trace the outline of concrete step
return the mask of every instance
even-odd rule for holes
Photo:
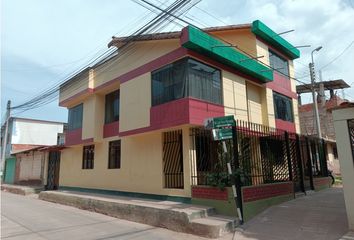
[[[76,192],[44,191],[39,194],[39,199],[43,200],[72,206],[83,209],[100,213],[114,217],[131,221],[142,223],[153,226],[161,227],[180,232],[190,233],[196,235],[212,238],[216,238],[220,237],[224,234],[233,230],[237,224],[235,220],[226,216],[219,216],[215,215],[215,209],[208,207],[169,201],[162,201],[143,199],[97,194],[86,194]]]
[[[233,231],[239,225],[239,221],[237,219],[225,216],[219,215],[212,215],[214,216],[209,216],[205,218],[201,218],[193,220],[190,222],[190,226],[193,228],[194,234],[199,235],[198,232],[202,232],[204,237],[215,238],[221,237],[222,236]]]

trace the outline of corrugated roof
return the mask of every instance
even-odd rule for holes
[[[180,37],[181,31],[176,31],[172,32],[168,32],[149,34],[142,35],[133,40],[135,41],[142,41],[157,40],[172,39],[176,39]],[[244,29],[251,28],[251,24],[240,24],[236,25],[231,25],[214,27],[204,28],[201,30],[208,32],[213,33],[211,32],[226,31],[241,29]],[[131,38],[132,37],[117,37],[113,36],[111,41],[109,42],[108,47],[114,46],[118,46],[118,47],[122,44],[127,40]]]

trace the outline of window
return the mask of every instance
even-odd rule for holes
[[[285,59],[281,57],[275,53],[271,51],[269,51],[270,66],[275,69],[279,72],[283,74],[287,77],[289,76],[289,70],[288,61]]]
[[[283,95],[277,93],[273,93],[274,104],[275,112],[275,118],[277,119],[281,119],[281,120],[293,122],[293,115],[292,100],[289,98]]]
[[[82,128],[83,109],[83,104],[80,104],[74,107],[69,109],[68,120],[68,130],[73,130],[77,129]]]
[[[106,95],[105,98],[105,124],[114,122],[119,120],[119,105],[120,101],[119,96],[120,98],[120,94],[119,90],[117,90]]]
[[[219,70],[195,60],[190,58],[185,58],[175,62],[153,72],[152,73],[152,105],[154,106],[189,96],[217,104],[222,104],[221,96],[221,74]]]
[[[83,158],[82,169],[93,169],[94,167],[94,145],[83,146]]]
[[[121,166],[121,141],[119,140],[115,141],[113,141],[109,142],[109,159],[108,168],[111,169],[119,169]]]

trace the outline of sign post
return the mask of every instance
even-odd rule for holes
[[[204,121],[204,125],[207,129],[211,129],[214,142],[215,141],[222,141],[223,149],[224,154],[227,153],[227,149],[226,145],[225,140],[232,139],[233,141],[233,152],[235,169],[237,170],[239,169],[238,148],[237,140],[236,123],[234,116],[224,116],[226,117],[209,118]],[[235,181],[232,185],[232,188],[237,210],[237,211],[241,225],[243,222],[242,203],[241,182],[240,175],[236,173]],[[233,174],[231,166],[230,159],[227,162],[228,173],[231,178]]]

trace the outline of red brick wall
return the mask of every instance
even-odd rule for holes
[[[292,194],[294,193],[293,184],[292,182],[287,182],[283,183],[271,184],[258,185],[260,186],[244,187],[242,190],[243,198],[243,202],[249,202],[263,199],[275,197],[279,196]]]
[[[225,190],[221,190],[217,188],[209,187],[202,187],[194,186],[196,187],[192,187],[192,198],[212,199],[217,200],[227,200],[228,198],[228,192],[225,188]]]
[[[314,187],[317,188],[315,187],[320,187],[326,185],[324,186],[329,186],[330,184],[331,179],[328,177],[322,177],[320,178],[315,178],[313,179]]]

